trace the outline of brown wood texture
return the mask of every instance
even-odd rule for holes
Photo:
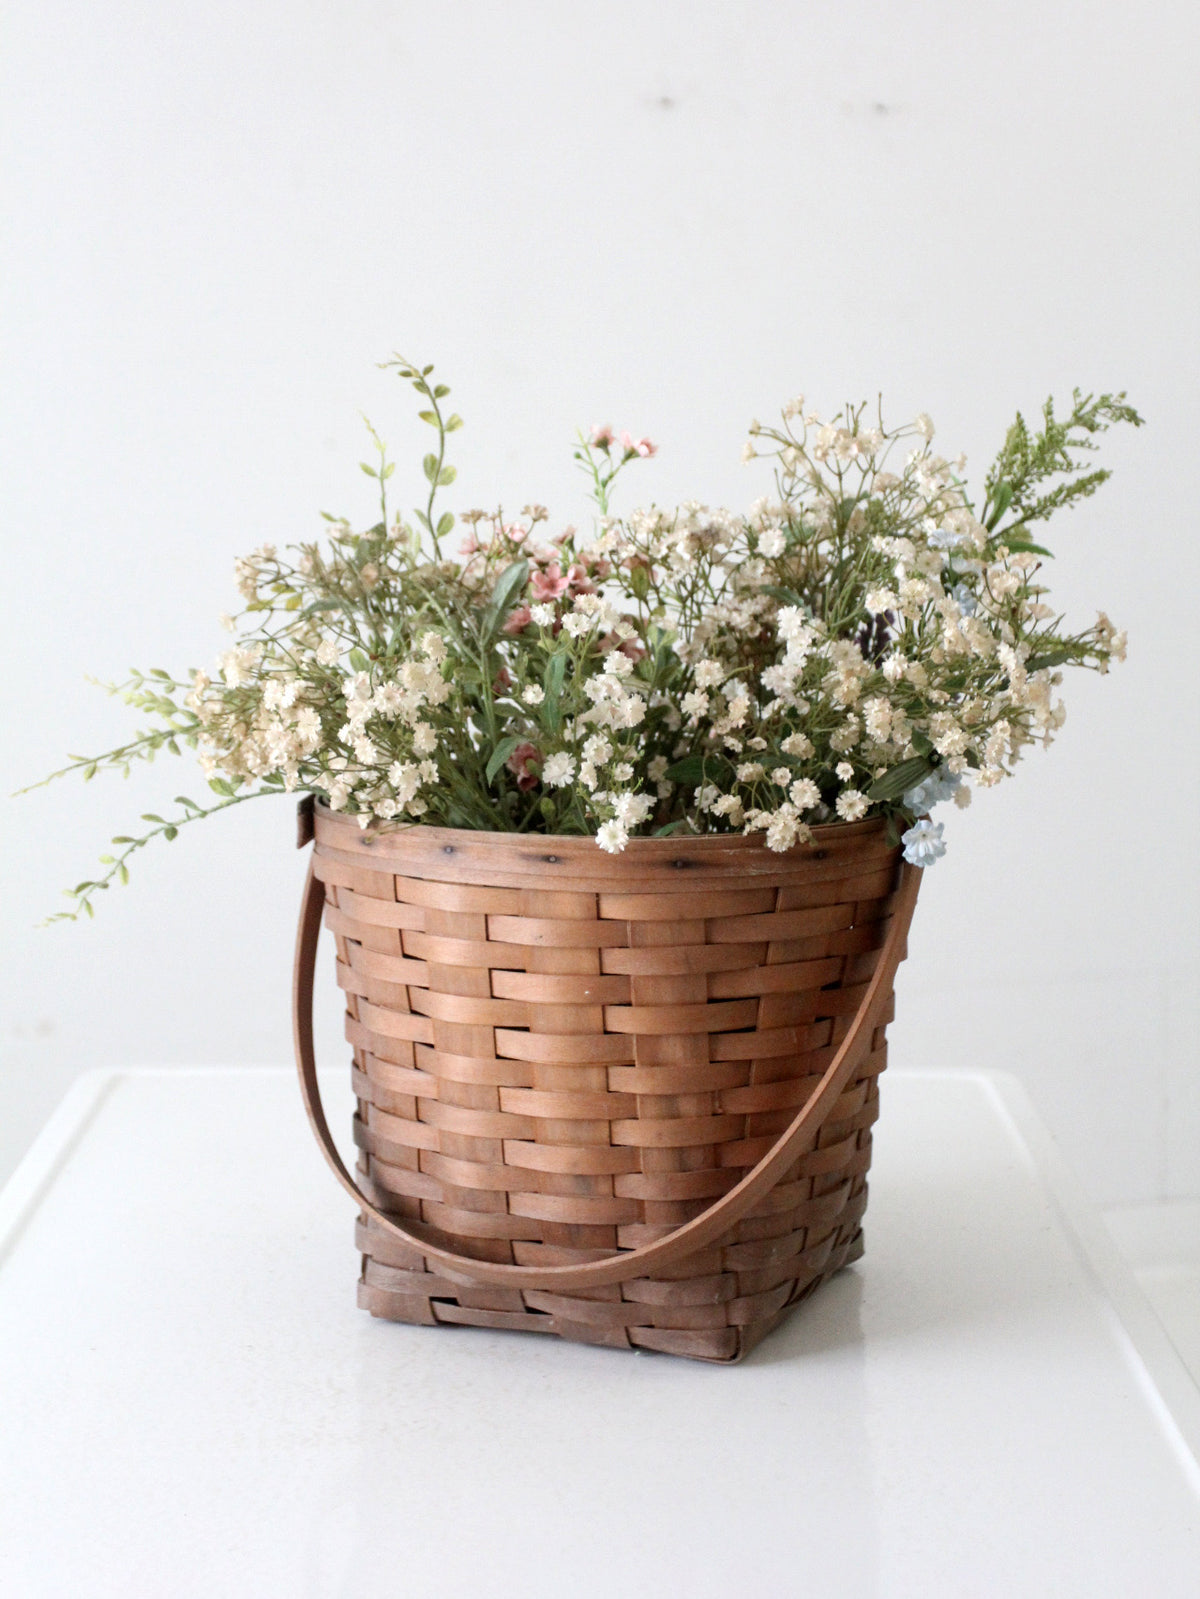
[[[513,1328],[721,1362],[739,1360],[790,1308],[859,1253],[892,973],[880,955],[893,928],[903,870],[877,822],[818,828],[814,844],[777,856],[755,839],[634,840],[622,855],[606,857],[589,838],[534,838],[421,827],[364,836],[354,822],[317,807],[313,874],[322,884],[352,1049],[358,1186],[381,1214],[359,1216],[360,1304],[379,1317],[421,1323]],[[558,1289],[552,1269],[611,1260],[701,1227],[714,1206],[752,1175],[817,1091],[832,1088],[819,1122],[770,1187],[719,1237],[629,1279]],[[842,1084],[828,1082],[856,1025],[861,1032]],[[480,1281],[472,1261],[501,1281]],[[408,1239],[384,1229],[391,1217]]]

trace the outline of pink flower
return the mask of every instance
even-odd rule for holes
[[[460,552],[467,556],[477,553],[482,547],[473,529],[464,536],[460,544]]]
[[[590,443],[594,446],[607,451],[615,443],[615,433],[610,424],[593,424],[590,433]]]
[[[636,455],[645,458],[654,456],[657,452],[657,446],[644,437],[635,441],[628,432],[621,432],[621,444],[627,456]]]
[[[513,610],[503,624],[502,631],[507,634],[516,634],[521,632],[530,624],[532,617],[530,607],[522,605]]]
[[[545,602],[559,598],[567,591],[571,583],[570,577],[563,575],[558,562],[553,562],[543,571],[535,569],[531,572],[529,582],[534,599],[539,602]]]
[[[494,696],[498,697],[508,690],[513,685],[513,679],[507,668],[502,666],[494,678],[492,686]]]
[[[540,769],[543,757],[536,746],[527,741],[518,745],[506,763],[507,769],[516,776],[518,789],[522,792],[528,792],[540,782],[540,773],[535,773],[529,769],[531,762],[536,762]]]
[[[589,579],[586,569],[583,564],[578,562],[571,565],[567,574],[567,581],[571,595],[596,593],[596,587]]]

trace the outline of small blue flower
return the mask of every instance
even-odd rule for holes
[[[910,864],[923,868],[933,864],[945,854],[946,846],[943,840],[943,825],[923,818],[902,835],[904,859]]]
[[[958,605],[963,616],[973,616],[977,609],[977,600],[965,583],[961,582],[952,589],[952,597]]]
[[[960,776],[948,772],[944,767],[940,767],[912,788],[906,791],[902,797],[903,806],[916,816],[930,810],[935,806],[953,797],[963,781]]]
[[[962,542],[963,535],[958,531],[948,528],[938,528],[927,533],[927,539],[930,546],[943,550],[953,549]]]

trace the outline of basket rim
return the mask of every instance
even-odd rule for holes
[[[897,860],[900,847],[885,844],[886,820],[878,817],[854,823],[836,822],[814,826],[812,842],[778,853],[767,848],[763,835],[719,834],[664,838],[633,838],[619,854],[604,853],[591,835],[521,834],[437,827],[419,822],[378,831],[360,829],[356,817],[335,812],[318,802],[313,809],[313,832],[318,853],[370,870],[467,883],[633,893],[716,885],[752,887],[774,881],[846,876]]]
[[[559,853],[571,849],[586,850],[590,860],[599,849],[594,834],[564,834],[435,826],[417,821],[361,828],[357,816],[332,810],[323,800],[314,796],[314,815],[320,818],[324,827],[338,827],[367,846],[416,836],[434,845],[466,839],[479,840],[525,853],[532,847],[547,847],[551,840]],[[763,834],[682,834],[663,838],[640,836],[630,837],[620,855],[636,851],[646,854],[698,849],[718,853],[731,850],[764,851],[766,846]],[[815,844],[835,838],[847,840],[870,837],[886,829],[886,818],[878,816],[855,822],[835,821],[810,825]],[[784,852],[769,852],[778,859],[811,854],[811,846],[799,844]]]

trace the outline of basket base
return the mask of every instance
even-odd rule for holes
[[[804,1252],[812,1264],[800,1274],[754,1297],[758,1305],[742,1304],[761,1313],[748,1315],[736,1326],[723,1321],[727,1309],[712,1278],[633,1285],[645,1289],[658,1288],[661,1304],[627,1300],[618,1288],[596,1291],[597,1297],[580,1298],[466,1286],[421,1270],[390,1265],[380,1259],[389,1244],[384,1234],[360,1219],[356,1233],[360,1248],[366,1248],[357,1294],[358,1306],[377,1318],[414,1325],[434,1326],[455,1325],[540,1333],[613,1348],[649,1350],[712,1363],[737,1364],[829,1278],[864,1255],[863,1232],[857,1223],[866,1202],[865,1184],[858,1204],[846,1208],[858,1213],[821,1244]],[[719,1314],[723,1324],[707,1325]],[[438,1287],[447,1297],[436,1297]]]

